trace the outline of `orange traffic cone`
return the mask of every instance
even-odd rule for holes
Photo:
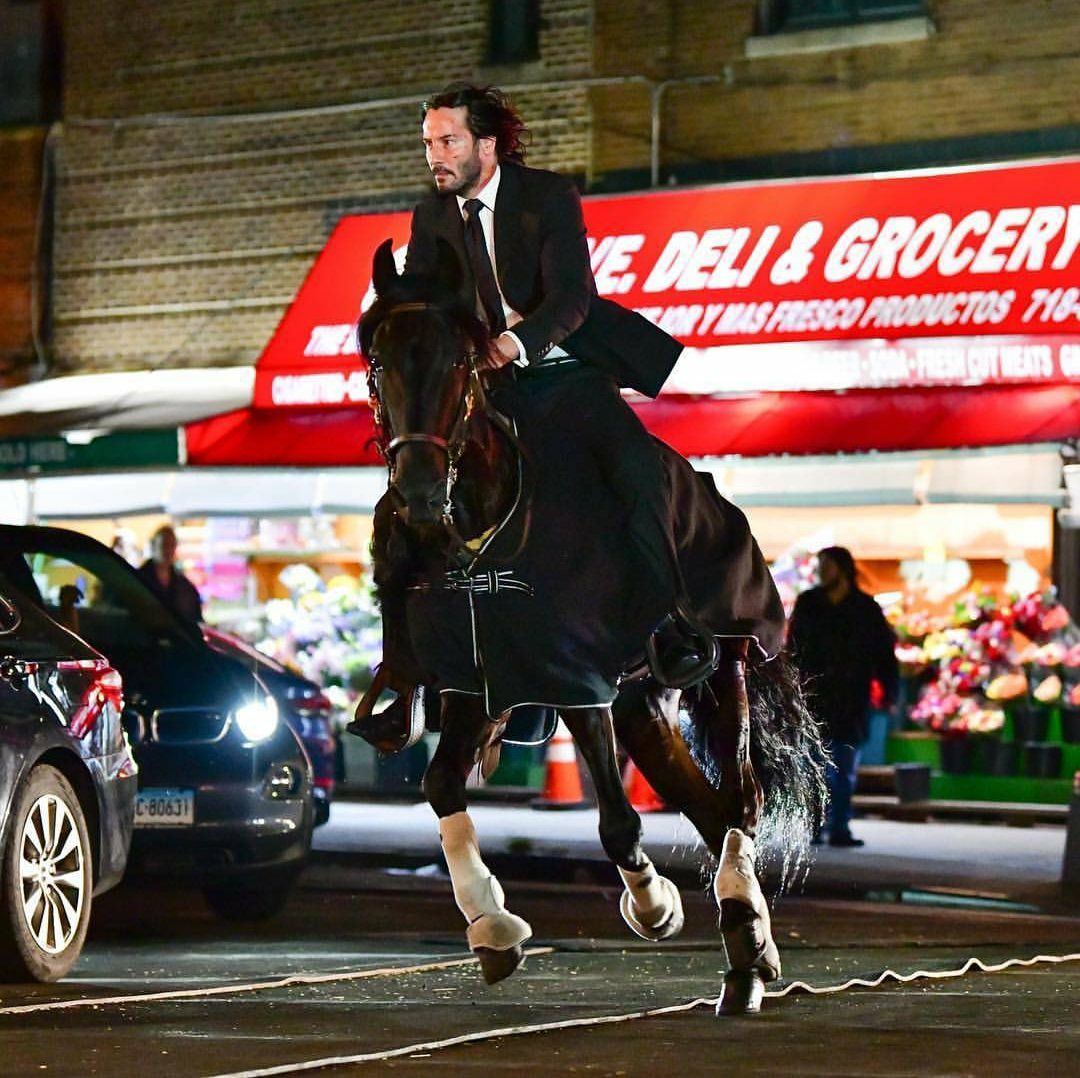
[[[640,813],[659,811],[664,810],[668,807],[648,782],[632,760],[628,759],[624,773],[624,789],[633,808]]]
[[[548,744],[546,755],[545,781],[541,797],[532,801],[532,807],[540,809],[572,809],[589,807],[584,795],[573,739],[563,722],[559,718],[554,732]]]

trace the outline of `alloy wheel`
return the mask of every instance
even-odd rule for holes
[[[38,797],[25,817],[20,843],[20,872],[23,915],[30,932],[41,951],[54,955],[62,953],[69,947],[79,930],[86,889],[85,855],[78,827],[67,805],[55,794],[47,793]]]

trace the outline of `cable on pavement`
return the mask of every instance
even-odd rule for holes
[[[296,974],[269,981],[223,985],[193,989],[174,990],[109,997],[83,997],[76,999],[0,1007],[0,1015],[21,1014],[109,1005],[193,999],[276,989],[435,971],[476,964],[479,960],[474,957],[462,958],[404,966],[392,966],[325,974]],[[525,949],[525,956],[543,955],[553,952],[553,947],[537,947]]]
[[[566,1020],[541,1024],[512,1026],[476,1032],[439,1040],[416,1043],[398,1048],[346,1056],[328,1057],[307,1061],[215,1075],[210,1078],[267,1078],[327,1068],[381,1061],[505,1037],[619,1023],[689,1011],[701,1006],[716,1006],[717,997],[702,997],[686,1003],[619,1014]],[[779,998],[798,992],[820,995],[840,992],[856,987],[875,988],[891,979],[903,984],[919,979],[940,979],[960,977],[975,969],[988,973],[1000,972],[1012,967],[1062,963],[1080,960],[1080,952],[1064,955],[1039,955],[1029,959],[1012,959],[989,965],[974,957],[970,958],[958,969],[901,974],[887,968],[872,980],[853,978],[836,985],[814,986],[802,981],[795,981],[765,993],[768,998]]]

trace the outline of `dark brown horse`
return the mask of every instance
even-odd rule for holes
[[[472,769],[496,752],[511,712],[492,711],[484,665],[492,659],[476,645],[477,592],[530,609],[531,587],[514,574],[515,557],[528,548],[540,520],[530,520],[529,452],[518,443],[516,425],[494,406],[491,383],[514,374],[483,372],[476,361],[487,345],[484,329],[456,298],[454,258],[446,257],[438,279],[400,277],[387,242],[376,253],[374,279],[378,300],[362,319],[359,342],[369,364],[371,397],[389,470],[389,489],[377,515],[373,546],[375,579],[385,606],[410,596],[399,617],[427,622],[409,625],[418,656],[396,656],[418,680],[441,681],[430,673],[463,638],[474,682],[443,675],[438,745],[424,778],[424,792],[436,814],[457,903],[468,923],[467,938],[489,984],[511,974],[520,962],[531,928],[505,908],[502,889],[481,860],[477,838],[466,810],[466,779]],[[718,862],[713,883],[729,965],[718,1013],[743,1013],[759,1009],[764,983],[780,976],[780,958],[770,930],[769,910],[756,875],[755,838],[769,837],[782,851],[786,870],[805,856],[807,841],[823,810],[822,753],[818,733],[780,656],[766,662],[749,634],[718,635],[719,662],[703,685],[686,693],[662,686],[645,664],[621,677],[613,704],[557,707],[592,774],[597,794],[600,838],[625,885],[620,911],[632,931],[652,941],[673,937],[683,925],[682,905],[676,886],[657,873],[641,845],[641,821],[624,794],[616,759],[617,739],[660,795],[689,818]],[[684,489],[705,489],[679,457]],[[589,601],[588,582],[581,582],[581,602]],[[742,562],[717,560],[735,573]],[[543,654],[546,640],[532,642]]]

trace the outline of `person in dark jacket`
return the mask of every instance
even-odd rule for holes
[[[198,623],[202,621],[201,597],[193,584],[176,566],[177,537],[173,528],[165,524],[155,532],[151,541],[151,557],[136,571],[145,584],[177,615],[188,622]]]
[[[867,737],[871,682],[876,679],[881,683],[887,704],[895,702],[898,682],[898,667],[894,651],[895,635],[874,598],[858,588],[855,560],[845,547],[830,547],[818,552],[819,586],[799,595],[789,625],[788,646],[802,674],[812,712],[823,726],[832,757],[829,773],[831,803],[829,825],[831,846],[862,847],[863,841],[854,837],[850,829],[853,793],[860,745]]]

